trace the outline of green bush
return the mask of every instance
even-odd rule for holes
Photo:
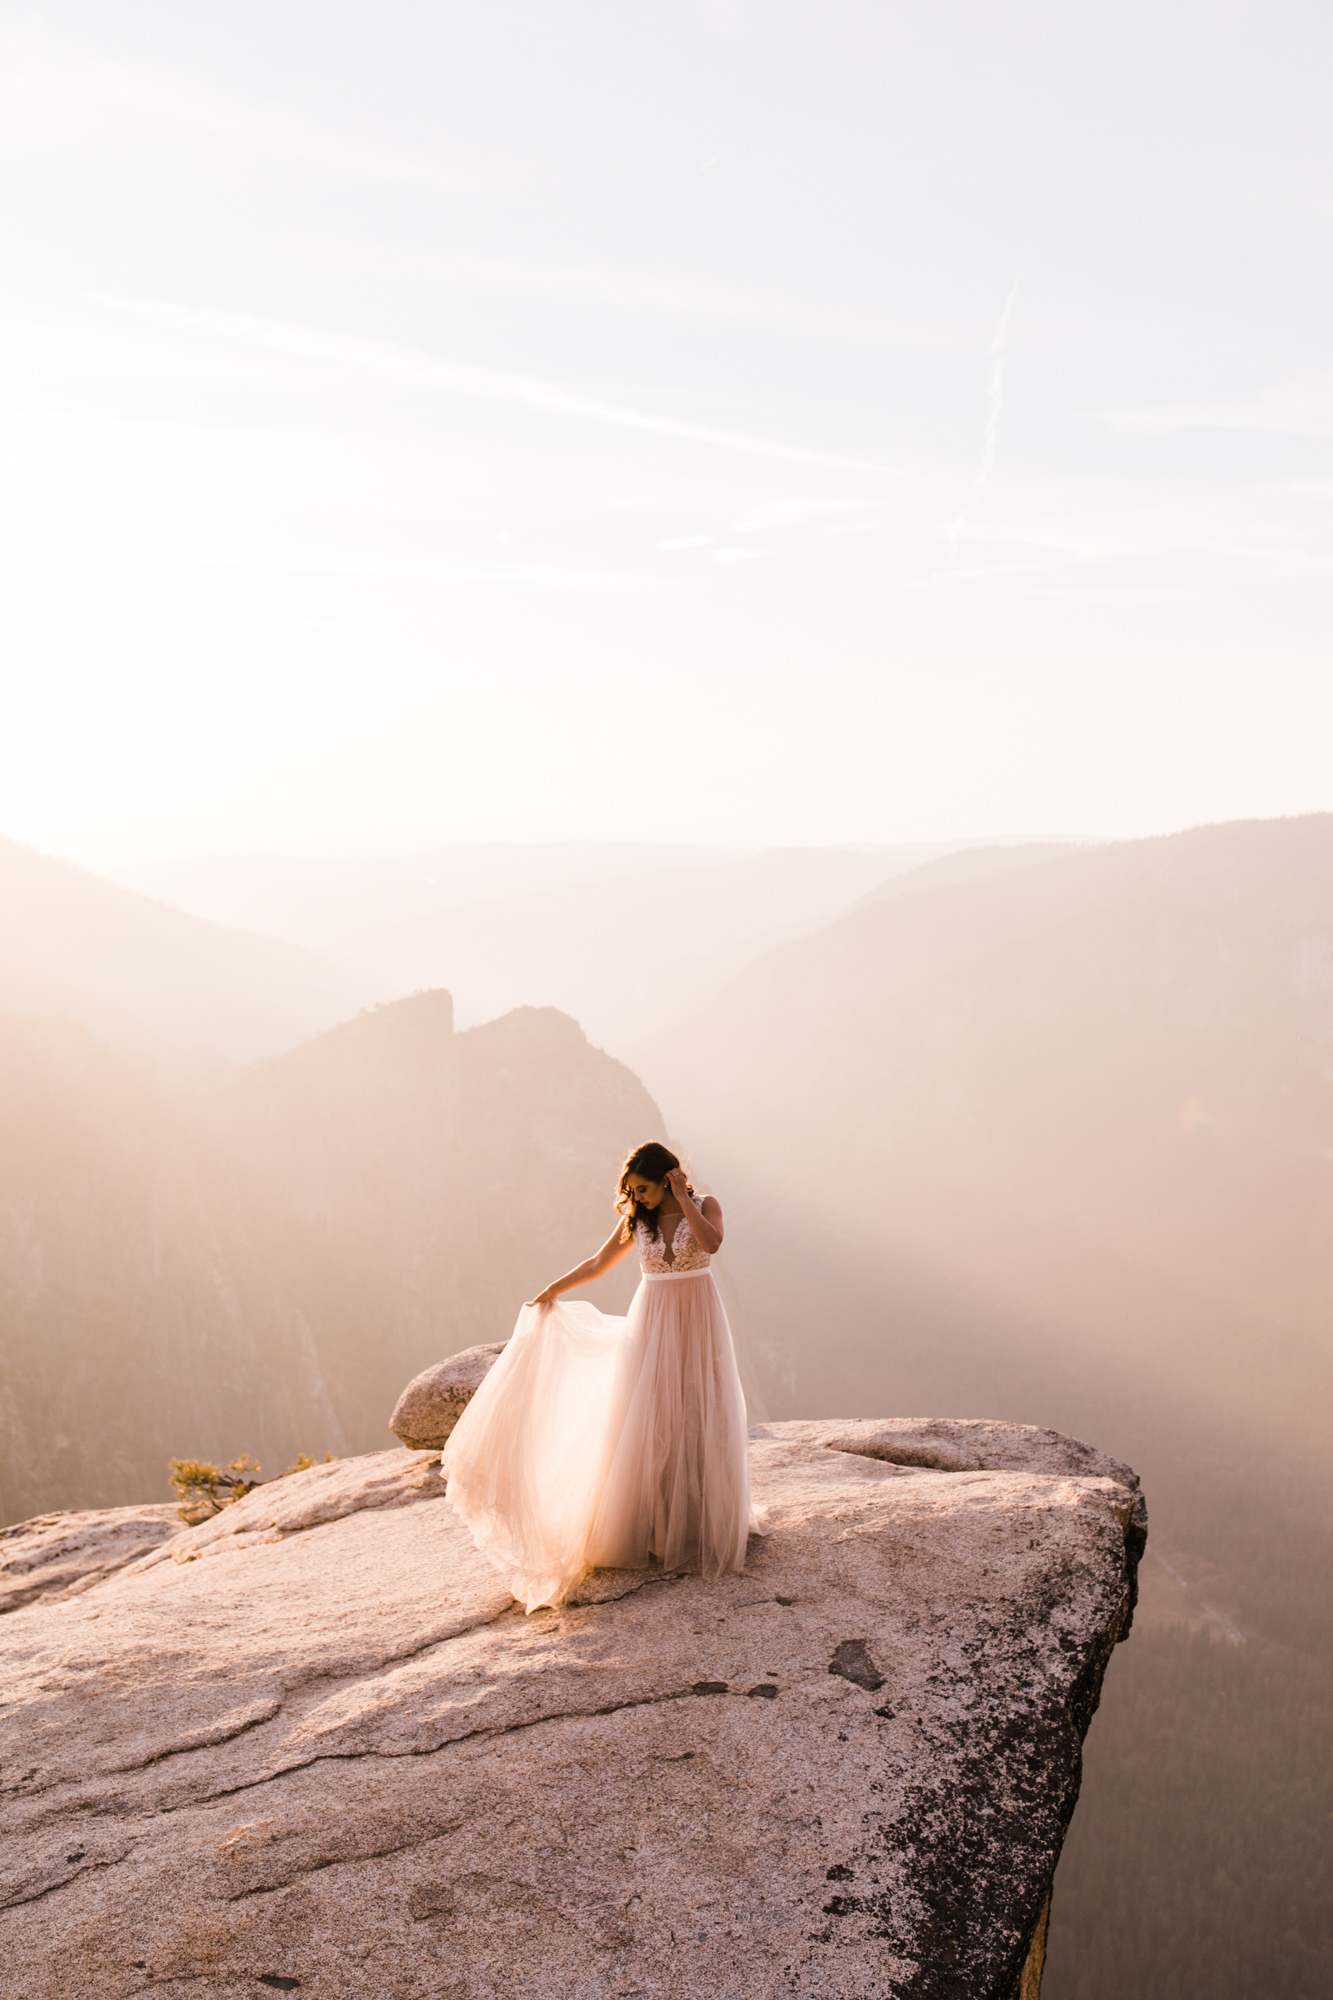
[[[190,1459],[171,1458],[168,1469],[171,1487],[182,1503],[179,1512],[181,1520],[192,1526],[211,1518],[255,1489],[261,1482],[259,1478],[261,1467],[248,1453],[242,1453],[223,1469],[209,1462]],[[313,1467],[318,1461],[302,1452],[282,1478]],[[333,1454],[326,1454],[325,1463],[332,1462]]]

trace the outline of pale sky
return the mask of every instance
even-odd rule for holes
[[[92,864],[141,851],[386,852],[457,840],[635,837],[749,845],[1165,830],[1202,820],[1333,807],[1333,289],[1331,279],[1333,12],[1325,5],[721,0],[342,0],[67,0],[0,7],[0,522],[4,543],[0,831]]]

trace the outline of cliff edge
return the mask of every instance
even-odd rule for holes
[[[1051,1879],[1078,1791],[1081,1744],[1113,1645],[1127,1633],[1145,1518],[1135,1475],[1077,1442],[1017,1425],[925,1422],[772,1423],[753,1433],[752,1473],[769,1532],[752,1540],[746,1574],[709,1586],[694,1578],[595,1573],[575,1605],[523,1617],[446,1505],[435,1454],[400,1450],[318,1466],[260,1489],[213,1521],[162,1539],[161,1509],[58,1516],[9,1532],[0,1551],[20,1606],[0,1622],[6,1775],[0,1872],[3,1954],[27,2000],[258,1995],[273,1989],[348,2000],[668,2000],[1035,2000]]]

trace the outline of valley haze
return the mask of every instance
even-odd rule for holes
[[[506,1906],[487,1841],[438,1830],[457,1880],[395,1845],[400,1773],[441,1813],[433,1771],[469,1768],[473,1700],[513,1721],[480,1822],[550,1779],[527,1724],[557,1681],[608,1715],[562,1706],[549,1738],[608,1772],[649,1772],[683,1716],[693,1736],[659,1793],[686,1860],[716,1754],[776,1761],[797,1737],[822,1803],[790,1803],[798,1869],[737,1837],[732,1877],[809,1914],[803,1993],[836,1975],[866,2000],[892,1946],[947,1986],[961,1922],[948,1871],[992,1808],[1020,1833],[990,1845],[962,1983],[1041,2000],[1326,2000],[1333,1987],[1327,1772],[1333,1767],[1333,726],[1332,11],[1309,2],[842,0],[508,0],[504,7],[7,0],[0,13],[0,1571],[0,1631],[26,1692],[14,1735],[59,1790],[68,1754],[94,1789],[19,1802],[0,1901],[53,1995],[101,2000],[98,1963],[51,1946],[64,1907],[167,2000],[196,1990],[191,1925],[218,1920],[240,1994],[334,1977],[282,1961],[284,1895],[339,1915],[340,1882],[399,1898],[432,1992],[452,1979],[449,1939],[540,1934],[540,1882]],[[579,1633],[627,1635],[624,1673],[512,1622],[452,1529],[427,1457],[397,1452],[386,1421],[409,1381],[509,1335],[518,1303],[608,1235],[616,1165],[651,1135],[668,1138],[727,1215],[719,1270],[765,1479],[791,1513],[763,1597],[695,1647],[707,1595],[630,1590],[578,1608]],[[541,1964],[566,2000],[636,1987],[620,1802],[589,1850],[626,1894]],[[264,1482],[216,1528],[180,1529],[167,1462],[250,1455]],[[916,1904],[865,1850],[884,1755],[909,1782]],[[343,1848],[231,1798],[233,1778],[321,1827],[379,1757],[375,1810],[337,1815]],[[449,1556],[447,1745],[425,1666],[396,1652],[448,1624],[431,1590]],[[136,1859],[185,1885],[161,1963]],[[735,1939],[694,1934],[721,1986],[738,1977]],[[688,1867],[665,1934],[714,1904]],[[353,1613],[331,1634],[324,1606],[345,1557]],[[292,1667],[271,1713],[265,1646]],[[730,1644],[751,1611],[773,1655]],[[357,1759],[305,1768],[314,1741]]]
[[[1209,1898],[1225,1853],[1302,1910],[1303,1963],[1319,1967],[1325,1914],[1300,1770],[1330,1727],[1328,1601],[1311,1583],[1333,1560],[1327,1453],[1333,1260],[1333,815],[1205,827],[1147,841],[741,854],[585,846],[534,851],[488,849],[347,864],[178,864],[189,911],[9,842],[0,847],[0,1039],[4,1453],[0,1481],[6,1518],[164,1500],[167,1457],[257,1455],[270,1474],[298,1456],[374,1451],[402,1384],[448,1352],[504,1338],[517,1301],[606,1232],[614,1162],[650,1130],[674,1134],[728,1207],[724,1279],[752,1413],[767,1421],[899,1409],[1008,1419],[1094,1439],[1141,1469],[1154,1507],[1138,1626],[1090,1735],[1087,1790],[1061,1865],[1046,1991],[1060,1994],[1080,1963],[1127,1964],[1120,1894],[1143,1898],[1133,1948],[1165,1966],[1192,1911],[1221,1926],[1208,1978],[1245,1964],[1254,1926],[1225,1922]],[[377,993],[385,931],[503,1012],[460,1028],[447,989]],[[690,948],[654,957],[662,913],[687,913]],[[1151,1893],[1104,1846],[1130,1823]],[[1229,1804],[1196,1818],[1202,1758]]]

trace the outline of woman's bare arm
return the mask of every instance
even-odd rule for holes
[[[531,1306],[544,1306],[553,1304],[560,1294],[592,1282],[620,1261],[629,1251],[632,1243],[621,1241],[618,1228],[592,1257],[549,1285],[533,1300],[526,1303]]]
[[[720,1205],[714,1197],[708,1196],[698,1205],[688,1191],[687,1177],[682,1169],[675,1169],[668,1174],[667,1180],[678,1201],[696,1242],[707,1254],[712,1255],[720,1248],[724,1233]]]

